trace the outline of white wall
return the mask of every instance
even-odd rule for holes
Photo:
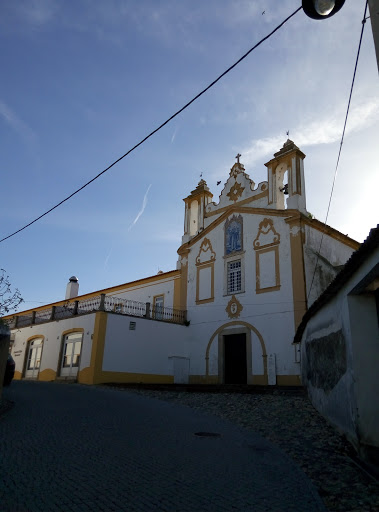
[[[266,344],[267,354],[276,353],[277,373],[284,375],[299,375],[299,364],[295,363],[292,343],[295,331],[294,324],[292,278],[289,226],[282,217],[271,217],[267,215],[247,214],[243,213],[243,250],[245,291],[235,295],[244,308],[237,319],[230,318],[225,310],[232,295],[224,295],[225,268],[224,247],[224,223],[220,223],[214,230],[206,234],[216,254],[214,265],[215,296],[213,302],[196,305],[196,261],[203,238],[196,242],[188,255],[188,283],[187,302],[188,320],[190,320],[191,343],[190,347],[191,365],[191,375],[205,375],[205,355],[208,342],[218,328],[233,321],[243,321],[251,324],[260,332]],[[259,224],[264,218],[272,218],[276,231],[281,235],[279,247],[280,290],[256,294],[256,252],[252,244],[257,235]],[[252,356],[252,364],[253,374],[263,374],[263,366],[260,345],[253,345]],[[212,343],[209,362],[210,375],[218,374],[217,338]],[[252,330],[252,341],[258,339]]]
[[[107,294],[107,296],[111,296],[119,298],[123,298],[146,303],[149,302],[153,305],[153,298],[157,295],[164,295],[164,307],[173,308],[174,294],[174,277],[168,277],[170,278],[162,279],[155,283],[149,283],[137,285],[134,287],[129,287],[124,290],[118,290]]]
[[[221,216],[223,212],[218,213],[218,210],[223,208],[226,206],[231,206],[233,203],[233,201],[223,199],[221,203],[216,204],[215,202],[209,204],[209,207],[206,207],[206,211],[212,212],[214,214],[204,218],[204,228],[207,227]],[[244,207],[251,208],[271,208],[272,206],[268,205],[268,196],[264,196],[254,200],[252,195],[252,201],[245,204],[244,203]],[[267,187],[267,182],[263,182],[258,184],[257,189],[256,187],[254,196],[262,193],[261,186]],[[248,194],[244,197],[247,198]]]
[[[309,295],[308,303],[308,307],[318,298],[338,273],[342,264],[343,266],[355,250],[325,233],[323,237],[321,232],[309,225],[305,225],[304,230],[305,235],[304,254],[304,259],[306,282],[307,298]],[[321,237],[322,238],[321,251],[320,248]],[[320,251],[320,258],[316,257]],[[316,261],[317,263],[317,269],[315,274]],[[312,287],[310,292],[311,282]]]
[[[12,331],[15,340],[12,348],[12,352],[16,365],[15,370],[22,374],[28,345],[27,340],[33,337],[42,336],[44,339],[40,369],[40,373],[47,368],[58,372],[58,365],[59,357],[62,345],[62,333],[70,329],[82,328],[84,330],[82,350],[79,370],[89,366],[92,346],[92,336],[94,329],[95,314],[89,314],[87,315],[82,315],[67,319],[30,326],[13,330]]]
[[[348,305],[352,345],[352,362],[355,379],[354,384],[355,398],[358,405],[359,416],[358,422],[360,442],[370,445],[379,446],[379,404],[377,392],[377,380],[379,364],[379,330],[377,306],[373,294],[348,296]]]
[[[272,287],[276,285],[275,267],[275,251],[269,251],[265,252],[259,254],[260,279],[260,288],[265,288]]]
[[[106,335],[102,370],[107,371],[165,375],[173,375],[173,362],[169,358],[173,356],[188,357],[189,351],[189,327],[139,318],[135,318],[113,314],[108,314]],[[136,323],[135,331],[129,329],[131,321]]]
[[[199,291],[198,296],[199,300],[201,300],[208,299],[212,297],[212,290],[211,286],[212,280],[212,272],[211,267],[207,267],[203,268],[199,268]]]
[[[379,412],[377,392],[377,377],[379,365],[379,337],[378,314],[373,293],[355,294],[354,289],[379,261],[379,248],[348,280],[335,296],[310,318],[302,337],[301,346],[302,379],[307,388],[312,403],[331,423],[344,432],[362,454],[367,447],[379,447]]]
[[[339,294],[336,298],[328,303],[314,316],[309,320],[302,339],[301,365],[302,369],[302,382],[307,387],[310,398],[313,404],[329,421],[347,434],[350,438],[355,438],[356,404],[353,390],[354,380],[352,361],[351,339],[349,335],[348,322],[348,312],[343,296]],[[337,336],[344,345],[345,362],[337,361],[342,357],[337,345]]]

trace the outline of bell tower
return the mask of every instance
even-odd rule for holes
[[[306,199],[304,177],[304,168],[303,161],[306,156],[289,138],[280,150],[274,154],[274,158],[265,164],[268,170],[268,178],[269,190],[268,207],[276,209],[285,209],[285,195],[288,195],[287,204],[287,209],[296,209],[306,214]]]
[[[182,243],[188,242],[190,239],[204,229],[204,216],[206,207],[212,200],[213,196],[208,187],[205,180],[201,179],[196,187],[187,198],[184,199],[185,205],[184,232]]]

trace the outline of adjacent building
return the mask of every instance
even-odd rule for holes
[[[367,239],[351,257],[338,275],[305,314],[296,334],[295,343],[301,346],[302,372],[302,382],[307,388],[309,396],[314,406],[351,441],[361,456],[368,461],[379,465],[379,404],[377,394],[376,381],[379,365],[379,225],[370,232]]]

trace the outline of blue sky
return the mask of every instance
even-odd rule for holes
[[[25,309],[63,299],[69,276],[78,275],[81,294],[174,269],[183,229],[184,198],[196,187],[201,171],[217,201],[221,190],[216,181],[224,183],[239,151],[247,172],[256,183],[266,180],[265,164],[286,140],[286,131],[307,156],[305,160],[307,208],[317,219],[325,219],[352,78],[365,0],[347,0],[339,14],[322,22],[308,19],[302,11],[178,118],[78,195],[28,229],[0,244],[0,266],[6,269],[14,286],[19,288],[25,300]],[[0,2],[0,106],[1,238],[22,227],[97,174],[188,101],[298,7],[301,0],[209,0],[205,2],[198,0],[106,0],[22,0]],[[351,108],[328,224],[361,242],[378,220],[377,187],[379,118],[378,75],[370,22],[366,26]]]

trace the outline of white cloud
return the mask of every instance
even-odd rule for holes
[[[33,141],[36,137],[35,134],[29,126],[16,115],[14,111],[10,107],[0,100],[0,117],[13,129],[20,135],[29,142]]]
[[[342,133],[345,113],[342,112],[334,113],[323,119],[313,121],[306,125],[301,125],[289,133],[289,138],[295,142],[299,147],[303,147],[324,144],[329,144],[340,140]],[[351,108],[347,123],[346,134],[357,132],[370,126],[379,120],[379,99],[372,98]],[[270,137],[253,140],[242,152],[244,164],[250,165],[265,156],[270,156],[281,147],[284,141],[284,133]]]
[[[112,246],[108,253],[105,259],[104,264],[104,269],[106,270],[108,267],[108,263],[110,258],[113,251],[113,247]]]
[[[138,213],[136,217],[130,226],[129,225],[129,232],[136,223],[137,223],[139,219],[142,215],[143,214],[147,204],[147,199],[148,193],[152,185],[150,184],[148,187],[143,199],[143,202],[141,210]]]
[[[27,0],[27,1],[16,3],[15,7],[18,11],[20,15],[33,25],[43,25],[50,22],[58,9],[58,3],[54,0]]]
[[[178,131],[178,127],[176,127],[173,134],[171,138],[171,144],[173,143],[176,137],[176,135]]]
[[[270,10],[267,6],[267,0],[257,0],[253,3],[249,0],[240,0],[230,3],[225,3],[220,10],[219,0],[210,0],[205,3],[192,3],[190,10],[185,2],[158,2],[154,0],[145,0],[144,2],[108,0],[107,2],[91,2],[91,9],[85,11],[85,16],[79,11],[75,11],[75,17],[65,16],[63,8],[58,21],[73,30],[90,33],[102,40],[109,40],[118,44],[125,44],[124,33],[131,26],[145,37],[151,37],[163,44],[168,46],[177,45],[179,40],[182,48],[190,49],[203,54],[208,54],[209,46],[212,42],[207,31],[205,39],[201,28],[210,23],[222,30],[235,30],[244,26],[250,26],[253,20],[263,26],[284,14],[289,15],[288,6],[280,6]],[[56,0],[42,0],[45,5],[40,14],[36,8],[37,0],[31,0],[33,6],[28,17],[37,18],[54,14],[54,10],[46,8]],[[265,9],[265,16],[261,15]]]

